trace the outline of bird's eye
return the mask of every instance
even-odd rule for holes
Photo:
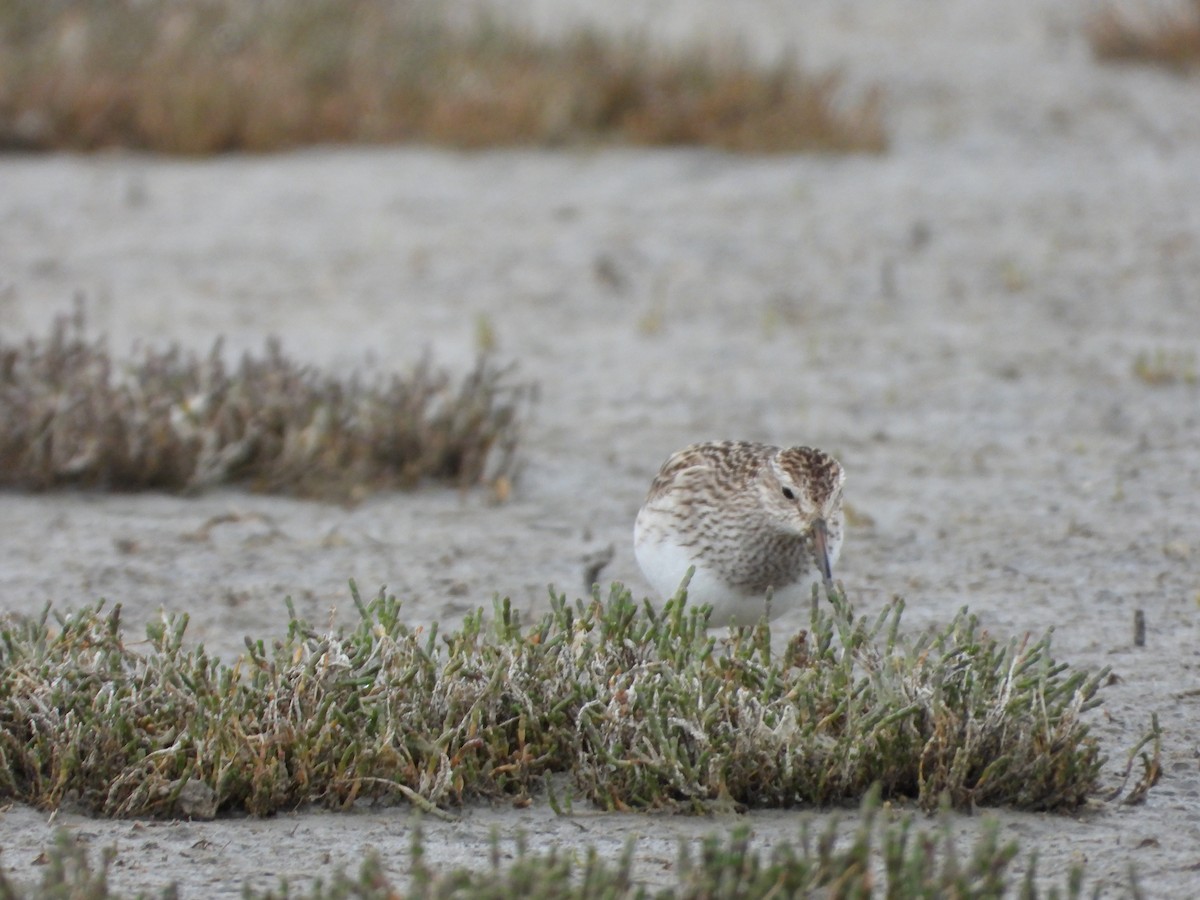
[[[793,490],[789,487],[783,487],[782,493],[785,498],[789,500],[795,500],[795,494]]]

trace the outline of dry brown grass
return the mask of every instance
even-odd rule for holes
[[[459,385],[424,361],[410,375],[334,377],[290,361],[273,341],[262,355],[246,354],[236,367],[226,366],[219,341],[206,358],[187,353],[177,346],[146,350],[139,360],[113,361],[101,340],[88,337],[82,312],[58,320],[47,338],[10,342],[0,337],[0,487],[37,490],[67,487],[191,492],[220,483],[340,501],[356,501],[374,490],[410,487],[427,478],[465,487],[487,480],[506,484],[512,470],[518,433],[517,414],[526,389],[508,384],[506,373],[483,358]]]
[[[1109,5],[1088,23],[1087,36],[1095,55],[1102,60],[1154,63],[1178,71],[1188,71],[1200,66],[1200,0],[1184,0],[1169,5],[1155,4],[1149,9],[1142,7],[1136,15],[1121,11]]]
[[[855,103],[844,102],[838,74],[806,75],[789,61],[763,71],[736,51],[666,53],[634,41],[615,41],[584,32],[547,44],[488,20],[451,28],[417,0],[289,0],[285,3],[248,3],[231,0],[89,2],[85,0],[0,0],[0,145],[33,149],[125,147],[172,153],[203,154],[234,150],[269,151],[313,143],[422,141],[464,147],[620,141],[646,145],[701,144],[742,151],[882,151],[886,144],[879,94],[871,91]]]

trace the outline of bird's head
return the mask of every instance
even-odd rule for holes
[[[780,529],[806,538],[810,543],[815,559],[826,581],[832,580],[832,566],[839,554],[842,537],[842,492],[845,476],[842,466],[831,456],[817,449],[802,446],[781,449],[761,471],[758,485],[763,509],[774,525]]]

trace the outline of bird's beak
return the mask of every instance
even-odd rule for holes
[[[815,558],[821,570],[826,586],[832,582],[832,574],[827,545],[827,529],[825,519],[818,518],[813,521],[811,529],[813,550]]]

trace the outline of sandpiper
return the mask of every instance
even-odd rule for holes
[[[655,590],[665,598],[674,596],[690,567],[695,570],[688,587],[689,603],[712,605],[711,627],[754,624],[763,616],[773,617],[810,599],[813,585],[830,582],[843,540],[842,488],[845,478],[842,466],[827,453],[805,446],[781,448],[760,443],[726,441],[693,444],[673,454],[661,467],[637,516],[634,533],[635,554],[641,570]]]

